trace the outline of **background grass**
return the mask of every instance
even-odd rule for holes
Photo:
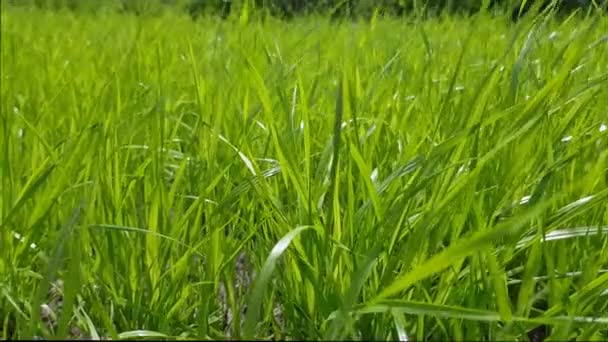
[[[370,21],[333,22],[321,17],[299,18],[289,22],[242,17],[227,22],[209,18],[195,23],[179,13],[139,17],[117,13],[79,14],[3,7],[1,17],[1,146],[0,314],[3,337],[74,337],[79,333],[92,337],[354,339],[477,340],[526,339],[528,331],[541,325],[554,339],[603,340],[608,339],[608,130],[608,19],[604,16],[561,18],[539,17],[512,24],[506,19],[481,15],[470,18],[443,17],[422,22],[374,18]]]

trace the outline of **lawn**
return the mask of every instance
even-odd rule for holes
[[[110,12],[91,14],[3,7],[1,15],[0,227],[0,338],[55,337],[208,339],[503,340],[525,340],[549,336],[555,340],[608,340],[608,16],[531,17],[514,24],[506,16],[447,16],[423,21],[374,17],[368,20],[332,21],[323,17],[304,17],[287,21],[243,15],[227,20],[204,18],[195,22],[182,13],[137,16]]]

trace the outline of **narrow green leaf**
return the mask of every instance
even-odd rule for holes
[[[251,291],[248,296],[247,304],[248,308],[245,319],[243,338],[248,339],[256,338],[255,330],[256,326],[259,322],[264,293],[269,284],[277,262],[280,257],[286,250],[294,239],[306,230],[314,228],[310,226],[300,226],[291,231],[282,238],[273,248],[265,262],[259,274],[255,280]]]

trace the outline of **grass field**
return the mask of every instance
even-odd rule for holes
[[[376,18],[366,21],[334,22],[318,17],[283,22],[242,17],[227,21],[208,19],[195,22],[180,14],[140,17],[110,13],[95,15],[3,8],[1,16],[0,225],[0,338],[55,337],[206,339],[235,338],[397,340],[526,340],[549,335],[554,340],[607,340],[608,328],[608,17],[527,19],[514,25],[507,19],[481,15],[470,18],[447,17],[420,22]]]

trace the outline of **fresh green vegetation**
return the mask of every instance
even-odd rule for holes
[[[229,21],[207,18],[194,22],[183,13],[142,16],[104,12],[93,14],[3,7],[1,15],[0,224],[0,338],[14,337],[183,338],[474,340],[527,340],[529,330],[559,340],[608,340],[608,18],[604,15],[527,18],[513,25],[509,18],[475,15],[469,18],[449,16],[423,21],[381,18],[337,22],[321,17],[296,18],[289,22],[259,18],[245,9]]]

